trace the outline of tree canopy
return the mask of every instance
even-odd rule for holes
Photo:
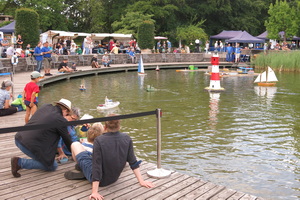
[[[268,38],[275,39],[280,39],[279,36],[279,32],[283,31],[283,38],[285,42],[288,36],[289,37],[291,38],[296,35],[298,28],[298,24],[297,26],[298,21],[295,8],[289,6],[289,5],[286,1],[280,1],[276,0],[276,4],[271,4],[268,12],[270,16],[266,22],[265,21],[266,28],[268,32]]]
[[[179,35],[187,35],[185,31],[197,28],[195,25],[202,21],[201,28],[206,35],[213,35],[225,30],[245,30],[253,35],[258,35],[265,31],[267,26],[271,33],[283,28],[273,22],[276,5],[288,5],[289,12],[281,10],[276,16],[285,12],[287,15],[282,16],[285,20],[286,24],[290,24],[289,28],[284,28],[288,36],[294,32],[294,23],[298,23],[298,18],[293,16],[299,15],[300,1],[296,0],[283,1],[281,0],[245,0],[234,1],[228,0],[130,0],[125,1],[121,0],[4,0],[0,2],[0,13],[8,15],[14,15],[15,10],[19,8],[29,8],[34,10],[39,14],[40,28],[42,32],[52,29],[87,32],[106,32],[110,33],[114,32],[131,33],[135,35],[141,22],[146,20],[154,22],[155,30],[155,35],[160,35],[168,37],[171,41],[175,42]],[[276,30],[272,28],[269,26],[277,26]]]

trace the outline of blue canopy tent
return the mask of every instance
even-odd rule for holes
[[[7,33],[11,33],[11,34],[15,32],[15,21],[13,21],[13,22],[7,25],[0,28],[0,32]]]
[[[223,31],[216,35],[210,36],[210,45],[209,45],[212,49],[209,50],[214,50],[213,46],[214,46],[215,41],[222,40],[224,41],[225,40],[232,38],[236,36],[242,32],[241,30],[236,31],[232,30],[223,30]]]
[[[268,39],[267,36],[268,34],[266,30],[265,32],[264,32],[261,34],[255,37],[258,37],[256,38],[267,40]]]
[[[215,40],[222,39],[224,40],[232,38],[236,36],[241,33],[243,32],[241,30],[237,31],[229,30],[231,31],[223,30],[222,32],[216,35],[210,36],[210,39],[217,39]]]
[[[251,35],[246,31],[244,31],[240,33],[234,37],[227,40],[226,41],[226,42],[231,43],[264,43],[264,39],[261,39]]]

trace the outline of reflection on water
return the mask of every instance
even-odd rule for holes
[[[60,82],[43,88],[39,97],[41,103],[52,102],[62,98],[69,99],[84,112],[98,118],[108,114],[97,111],[96,106],[104,101],[105,96],[120,102],[118,113],[125,114],[155,110],[157,108],[161,108],[163,112],[162,123],[162,167],[172,169],[241,191],[270,199],[298,199],[300,195],[300,177],[299,170],[300,134],[299,120],[300,106],[299,102],[300,90],[300,74],[277,74],[279,81],[276,86],[270,89],[258,87],[253,84],[253,77],[225,77],[221,79],[221,84],[226,90],[221,93],[209,93],[203,89],[209,85],[209,77],[200,72],[184,73],[173,70],[163,70],[159,71],[147,71],[147,76],[138,76],[136,72],[118,73],[85,77],[86,86],[87,90],[82,92],[78,89],[81,79]],[[154,116],[147,116],[138,118],[122,120],[122,130],[129,133],[134,141],[136,153],[139,157],[150,162],[156,163],[156,120]],[[148,92],[144,89],[148,84],[158,89],[154,92]]]

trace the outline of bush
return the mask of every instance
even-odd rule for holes
[[[5,26],[13,22],[9,21],[5,21],[0,23],[0,27],[1,27]]]
[[[154,26],[153,22],[149,21],[145,21],[139,26],[138,31],[138,43],[140,48],[143,49],[152,49],[154,44]]]
[[[16,12],[15,18],[16,22],[15,31],[16,35],[20,34],[21,35],[24,42],[23,45],[31,44],[31,46],[36,46],[39,40],[39,15],[34,10],[26,8],[20,8],[22,9],[17,9]]]

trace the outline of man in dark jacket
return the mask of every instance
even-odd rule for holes
[[[22,158],[16,157],[11,158],[11,170],[14,177],[18,177],[22,176],[18,173],[18,170],[23,169],[41,169],[47,171],[52,171],[56,170],[57,166],[57,162],[55,160],[56,151],[60,137],[61,137],[69,150],[72,142],[66,126],[62,127],[57,127],[53,128],[24,131],[17,132],[15,136],[15,142],[17,147],[25,154],[31,158],[31,159]],[[56,105],[48,104],[43,105],[41,108],[37,110],[30,120],[25,126],[35,125],[42,124],[57,124],[67,122],[65,116],[69,115],[71,111],[71,102],[66,99],[61,99]]]

